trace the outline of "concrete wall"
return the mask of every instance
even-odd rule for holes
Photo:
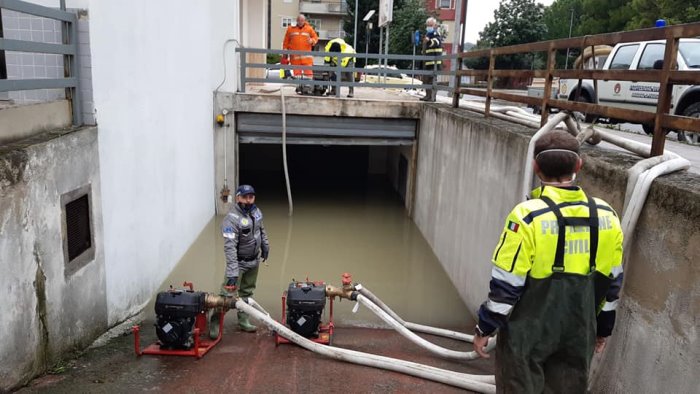
[[[66,100],[59,100],[46,103],[39,103],[28,105],[20,105],[0,108],[0,145],[24,139],[40,133],[53,130],[70,128],[72,124],[72,116],[70,102]]]
[[[698,337],[700,305],[700,179],[696,174],[678,173],[655,181],[637,227],[631,247],[625,252],[627,261],[622,301],[618,309],[618,322],[614,333],[600,362],[593,392],[695,392],[700,385],[697,373],[700,348]],[[420,128],[414,219],[443,265],[468,307],[474,314],[487,295],[491,267],[490,260],[507,213],[519,200],[520,180],[527,144],[534,131],[493,119],[487,120],[479,115],[432,105],[425,105]],[[626,170],[636,161],[631,155],[609,151],[604,153],[597,148],[584,148],[584,166],[578,181],[589,194],[606,199],[620,213],[626,185]]]
[[[214,214],[213,140],[212,131],[214,115],[212,91],[221,84],[220,90],[234,91],[237,78],[233,43],[224,44],[227,39],[238,39],[238,2],[219,0],[200,1],[168,0],[97,1],[90,1],[90,47],[92,56],[94,99],[100,133],[100,163],[103,182],[103,194],[107,298],[110,324],[116,324],[140,310]],[[224,82],[224,60],[227,74]]]
[[[0,393],[24,382],[55,362],[64,353],[88,345],[108,328],[101,204],[97,134],[96,128],[88,128],[43,142],[25,146],[3,147],[0,154],[0,286],[3,290],[3,314],[0,320],[0,385]],[[85,255],[68,262],[64,256],[63,240],[65,236],[62,196],[81,187],[90,195],[94,250],[92,256]],[[87,258],[81,263],[75,262],[82,257]]]

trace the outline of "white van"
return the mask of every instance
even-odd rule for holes
[[[592,80],[583,80],[579,100],[604,105],[646,111],[655,112],[659,95],[659,83],[606,80],[597,80],[598,94],[594,93]],[[602,70],[650,70],[662,68],[665,48],[665,40],[653,41],[621,43],[614,47],[603,66]],[[693,117],[700,117],[700,85],[674,85],[673,90],[671,109],[671,114]],[[678,70],[695,70],[700,71],[700,39],[681,39],[679,43],[679,53],[677,57]],[[562,99],[575,100],[578,80],[574,79],[560,79],[559,84],[558,98]],[[686,133],[681,130],[678,134],[678,140],[697,144],[700,137],[699,133]],[[650,135],[653,131],[653,124],[643,124],[644,131]],[[618,121],[611,118],[611,122]]]

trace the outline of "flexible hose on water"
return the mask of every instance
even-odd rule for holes
[[[271,317],[241,300],[238,300],[235,305],[237,309],[264,323],[274,332],[304,348],[327,357],[342,361],[389,370],[438,382],[482,393],[496,393],[494,376],[465,374],[446,370],[407,361],[350,350],[336,347],[332,347],[316,343],[297,334],[287,327],[271,318]]]

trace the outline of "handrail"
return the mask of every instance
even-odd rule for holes
[[[700,119],[681,116],[669,113],[672,97],[672,85],[691,84],[700,84],[700,72],[674,70],[671,65],[676,64],[679,39],[700,36],[700,22],[660,28],[654,28],[538,42],[459,53],[458,69],[454,74],[453,106],[458,107],[460,94],[467,94],[486,97],[485,117],[490,115],[490,103],[493,98],[539,106],[542,110],[541,125],[546,123],[550,108],[581,112],[638,123],[654,124],[654,131],[652,143],[652,155],[663,155],[666,130],[673,129],[700,133]],[[599,45],[613,45],[626,42],[664,40],[666,47],[662,70],[567,70],[555,69],[555,56],[557,51],[574,47],[584,48]],[[554,77],[579,80],[576,99],[583,79],[591,79],[597,89],[597,80],[606,80],[644,82],[660,83],[656,112],[649,112],[575,101],[562,100],[551,97],[552,83]],[[495,77],[545,78],[545,87],[542,98],[523,96],[494,91],[493,84]],[[495,68],[495,60],[497,56],[527,53],[547,52],[547,68],[542,70],[504,70]],[[463,59],[475,58],[489,58],[489,66],[487,70],[462,70]],[[487,84],[483,89],[462,88],[460,84],[462,76],[486,77]]]
[[[45,18],[61,21],[67,30],[63,44],[53,44],[40,42],[0,38],[0,51],[15,51],[20,52],[58,54],[64,56],[65,70],[64,78],[8,79],[0,79],[0,92],[27,90],[66,88],[68,98],[71,102],[73,125],[77,126],[82,124],[82,113],[80,99],[78,52],[77,18],[76,14],[56,9],[38,5],[18,0],[0,0],[0,9],[13,11]]]
[[[336,93],[336,97],[340,97],[340,87],[358,86],[380,88],[424,89],[428,86],[419,83],[405,84],[381,82],[382,77],[405,74],[414,76],[427,75],[433,75],[432,90],[445,90],[451,93],[452,87],[437,85],[437,77],[442,75],[451,76],[452,72],[438,69],[435,65],[432,70],[418,69],[395,69],[384,67],[368,68],[356,67],[353,63],[349,63],[347,67],[341,67],[342,59],[349,58],[375,60],[381,65],[384,61],[399,60],[425,61],[438,59],[444,61],[457,58],[457,54],[439,56],[421,55],[393,55],[358,53],[344,53],[313,51],[279,50],[272,49],[239,47],[235,49],[240,56],[240,78],[239,91],[245,92],[247,83],[275,83],[299,85],[328,86],[334,86]],[[332,72],[339,76],[343,73],[353,73],[360,72],[366,75],[377,75],[381,83],[363,83],[342,81],[342,78],[335,78],[335,81],[306,79],[287,79],[281,80],[248,77],[247,69],[268,69],[272,65],[265,63],[257,63],[249,62],[246,55],[250,53],[261,54],[270,54],[304,56],[312,56],[318,58],[331,57],[338,58],[337,65],[301,65],[283,64],[275,65],[275,69],[288,70],[310,70],[314,72]]]

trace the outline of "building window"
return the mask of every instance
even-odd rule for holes
[[[281,26],[282,24],[282,28],[286,28],[289,26],[293,26],[297,23],[296,22],[294,18],[284,17],[283,16]]]
[[[63,209],[63,221],[62,225],[65,266],[65,271],[67,275],[72,274],[85,265],[94,259],[95,246],[94,243],[94,234],[91,213],[91,188],[89,184],[78,189],[61,196],[61,202]]]
[[[446,9],[451,9],[454,7],[452,3],[453,0],[437,0],[437,8]]]
[[[307,22],[317,31],[321,29],[321,19],[316,19],[310,18],[312,19],[307,19]]]

